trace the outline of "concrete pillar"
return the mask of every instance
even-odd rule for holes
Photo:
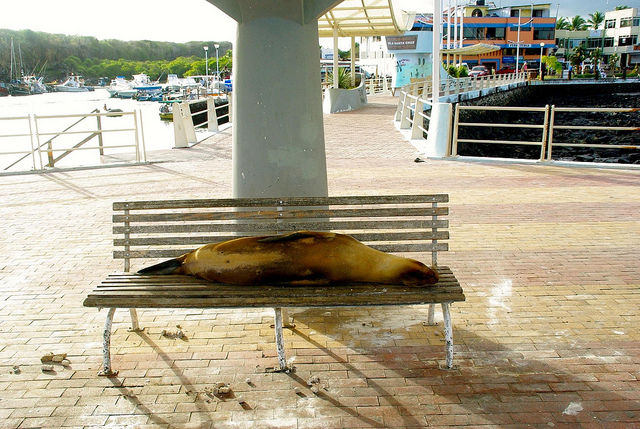
[[[237,38],[234,48],[233,137],[233,196],[246,198],[292,196],[327,196],[328,192],[322,112],[320,62],[317,18],[341,1],[317,0],[207,0],[238,21]]]

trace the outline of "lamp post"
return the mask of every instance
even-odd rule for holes
[[[208,46],[204,46],[205,56],[205,75],[208,76]]]
[[[546,43],[542,42],[540,44],[541,49],[540,58],[540,67],[539,69],[540,79],[543,80],[542,69],[542,63],[543,51],[545,44]]]
[[[220,45],[216,43],[214,46],[216,50],[216,73],[218,80],[220,80],[219,71],[219,47]]]

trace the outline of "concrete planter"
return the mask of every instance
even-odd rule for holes
[[[367,97],[364,79],[361,79],[361,83],[357,88],[351,89],[346,89],[326,88],[324,92],[323,113],[335,113],[356,110],[361,108],[367,105]]]

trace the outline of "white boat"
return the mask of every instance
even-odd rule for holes
[[[152,82],[148,75],[144,74],[137,74],[133,75],[132,88],[137,90],[148,91],[161,90],[163,86],[156,82]]]
[[[117,97],[120,91],[131,91],[132,87],[130,82],[126,80],[124,76],[118,76],[112,80],[107,90],[111,97]]]
[[[83,76],[71,75],[63,84],[54,86],[55,91],[60,92],[85,92],[92,91],[95,89],[90,86],[85,86]]]

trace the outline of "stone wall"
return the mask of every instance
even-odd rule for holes
[[[549,105],[561,107],[609,107],[640,108],[640,82],[621,83],[579,83],[532,85],[503,92],[494,93],[477,99],[461,101],[458,105],[542,107]],[[640,151],[635,149],[577,148],[554,147],[552,159],[640,164]],[[593,144],[640,145],[640,139],[637,131],[554,130],[554,142]],[[620,113],[600,113],[595,111],[584,113],[556,113],[555,125],[584,126],[609,126],[640,127],[640,112]],[[523,145],[477,144],[459,143],[458,154],[464,156],[540,159],[540,146]],[[497,127],[461,127],[459,134],[460,139],[501,140],[535,142],[542,141],[542,129],[514,128]],[[544,112],[534,112],[460,111],[460,122],[477,122],[503,124],[542,124],[544,120]]]

